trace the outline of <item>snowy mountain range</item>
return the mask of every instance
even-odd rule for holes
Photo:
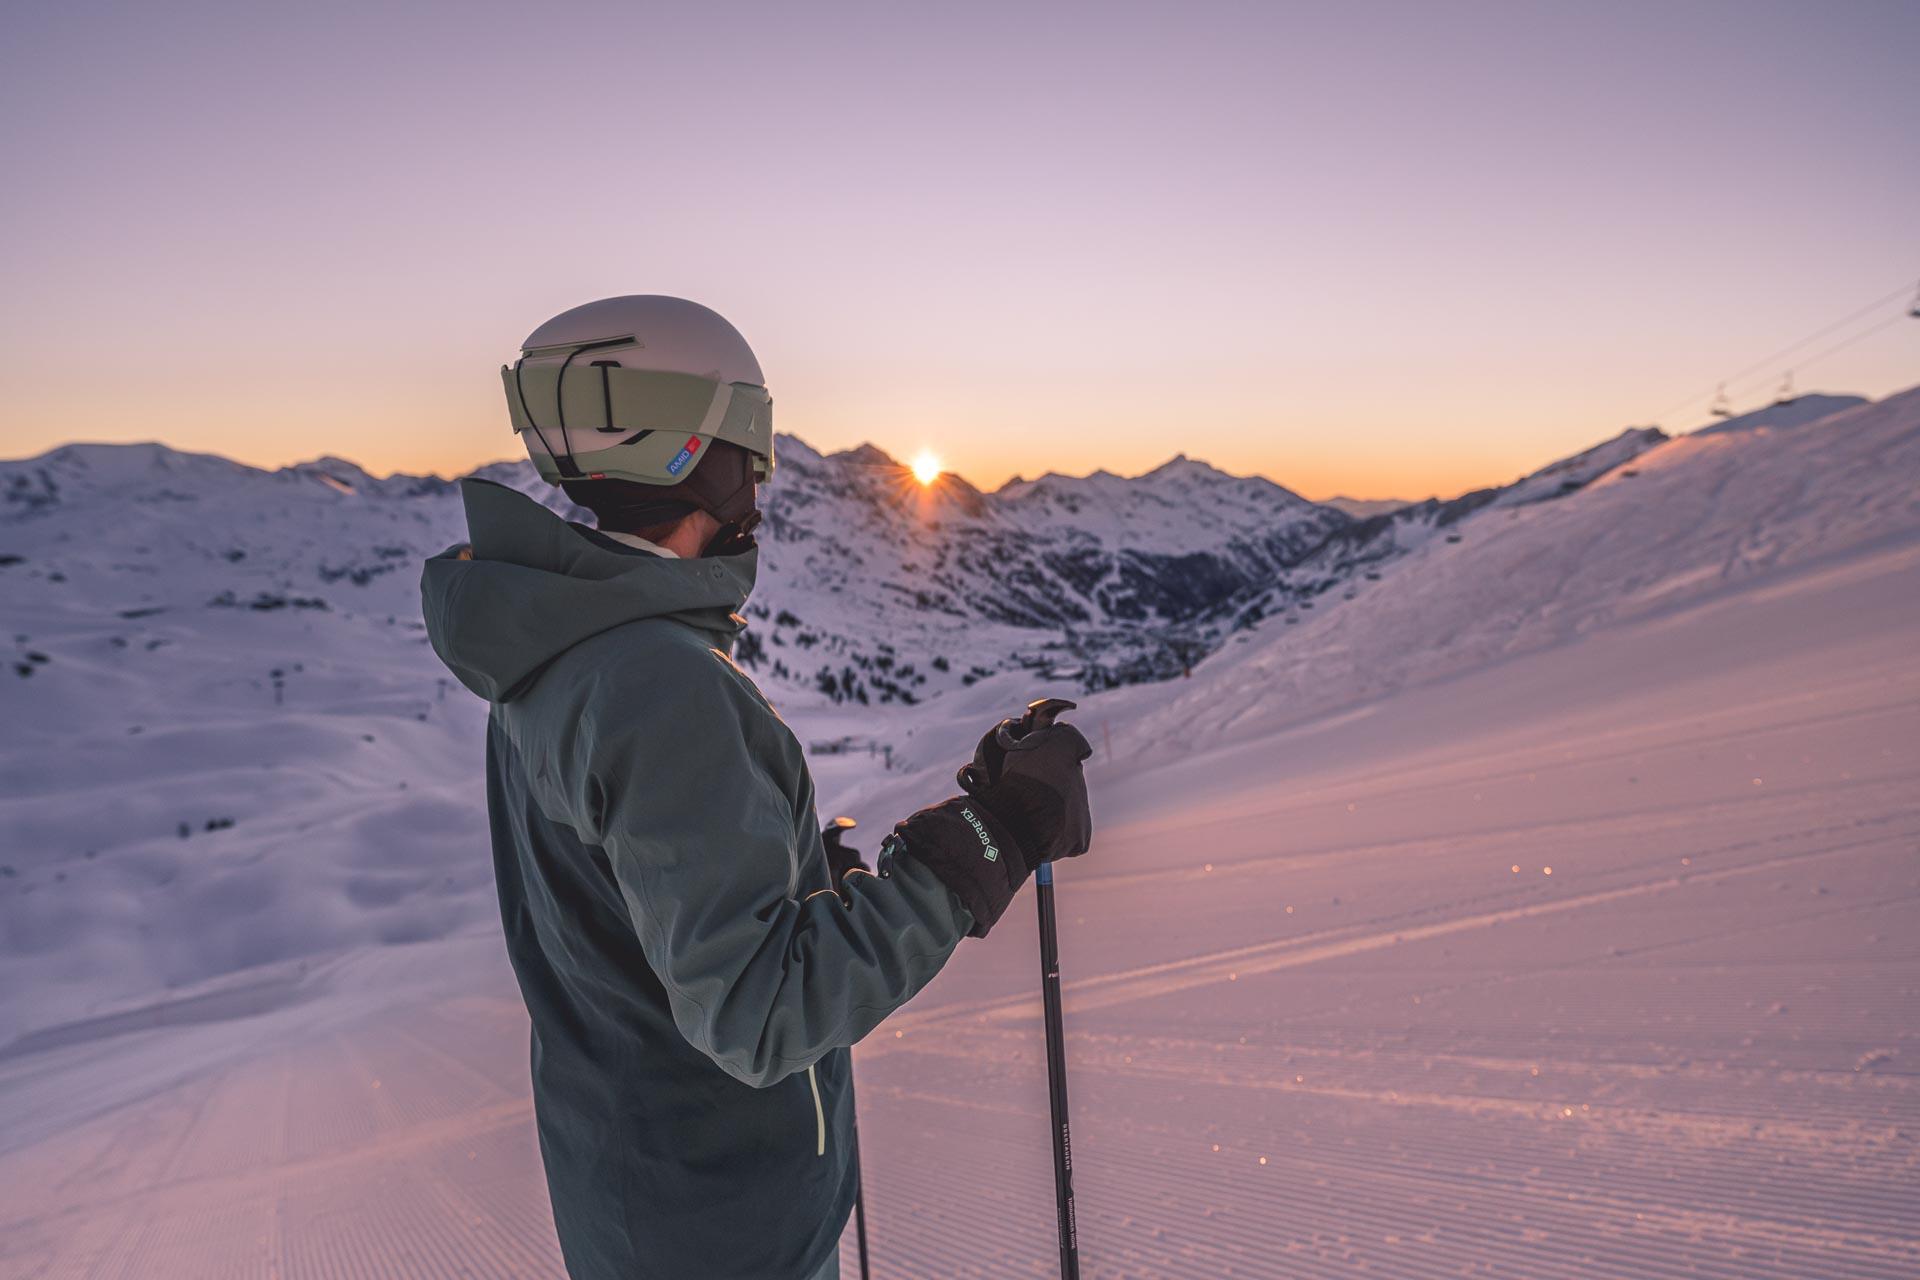
[[[804,737],[827,803],[857,805],[854,788],[950,767],[954,741],[1043,688],[1084,697],[1108,757],[1124,759],[1169,742],[1204,748],[1708,596],[1764,574],[1920,528],[1920,390],[1795,426],[1736,420],[1688,437],[1637,428],[1509,485],[1359,519],[1271,484],[1179,458],[1139,478],[1045,476],[984,494],[952,475],[925,489],[873,447],[826,456],[787,438],[768,501],[761,578],[739,654]],[[0,1041],[131,1007],[154,990],[348,949],[433,938],[487,925],[494,910],[475,786],[484,707],[452,685],[423,642],[416,588],[419,559],[462,538],[457,486],[434,476],[375,477],[339,458],[270,471],[151,445],[74,445],[0,467],[0,587],[11,645],[0,700],[8,732],[0,760],[0,933],[16,978],[0,994]],[[479,473],[560,500],[517,463]]]
[[[984,495],[958,476],[944,475],[924,489],[913,482],[906,468],[871,446],[826,457],[791,437],[782,441],[780,470],[768,491],[761,587],[748,610],[765,643],[748,647],[741,660],[783,682],[798,679],[826,690],[834,662],[842,669],[841,695],[913,700],[1011,665],[1069,675],[1088,688],[1175,674],[1217,643],[1234,601],[1276,583],[1348,519],[1263,479],[1234,477],[1182,457],[1138,478],[1045,476]],[[905,682],[887,677],[888,662],[914,668]]]
[[[1262,477],[1237,477],[1181,456],[1139,477],[1046,475],[983,493],[951,473],[923,488],[902,465],[871,445],[825,456],[792,436],[780,440],[780,468],[765,494],[762,570],[739,659],[776,689],[854,703],[915,702],[1001,670],[1022,669],[1065,679],[1087,690],[1181,674],[1233,634],[1276,612],[1294,618],[1337,599],[1358,580],[1482,510],[1559,499],[1666,438],[1641,428],[1505,486],[1362,517],[1309,501]],[[272,472],[156,446],[69,446],[0,467],[0,503],[14,578],[69,580],[77,574],[135,597],[127,608],[279,607],[413,619],[413,564],[462,536],[456,484],[436,476],[373,476],[349,461],[329,457]],[[569,517],[586,518],[519,463],[495,463],[474,473],[528,491]],[[104,577],[74,560],[112,547],[111,568]]]
[[[765,495],[762,569],[739,659],[775,687],[843,702],[915,702],[997,671],[1018,668],[1066,679],[1088,690],[1182,674],[1231,635],[1277,612],[1296,624],[1307,610],[1326,607],[1434,537],[1458,540],[1469,516],[1566,497],[1667,439],[1657,428],[1639,428],[1503,486],[1362,516],[1304,499],[1266,478],[1233,476],[1182,455],[1139,477],[1046,475],[983,493],[952,473],[923,488],[904,466],[871,445],[825,456],[790,435],[780,440],[780,468]],[[456,483],[434,476],[376,476],[332,456],[272,472],[158,446],[71,446],[0,467],[0,554],[12,577],[118,592],[128,609],[275,608],[388,616],[412,624],[415,563],[462,536]],[[496,463],[473,473],[527,491],[572,518],[587,518],[519,463]],[[1809,411],[1775,408],[1710,427],[1718,433],[1807,421]],[[1800,405],[1855,407],[1859,398],[1805,396]],[[111,549],[107,568],[86,562]]]

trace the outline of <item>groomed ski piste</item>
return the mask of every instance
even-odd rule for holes
[[[1920,1265],[1920,391],[1805,424],[1679,437],[1637,454],[1563,499],[1483,510],[1292,625],[1272,616],[1178,679],[1088,695],[1006,671],[911,707],[795,703],[788,716],[804,742],[884,741],[893,769],[858,750],[817,755],[824,817],[851,812],[866,850],[896,817],[943,794],[983,723],[1047,692],[1081,699],[1098,830],[1094,853],[1057,873],[1080,1237],[1085,1274],[1102,1277],[1912,1277]],[[391,1280],[560,1276],[532,1132],[523,1014],[496,937],[478,771],[483,707],[437,677],[404,612],[224,607],[129,618],[132,549],[88,546],[81,526],[15,523],[0,586],[25,675],[6,675],[0,892],[0,1275],[17,1278]],[[855,1051],[876,1277],[1047,1277],[1057,1266],[1031,894]],[[195,535],[214,548],[245,532],[209,527],[203,502]],[[22,576],[65,556],[62,583]]]

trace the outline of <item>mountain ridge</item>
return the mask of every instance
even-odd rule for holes
[[[469,476],[482,475],[502,466],[517,466],[522,459],[510,457],[495,459],[449,475],[436,471],[414,472],[400,469],[378,474],[357,461],[328,453],[276,466],[244,462],[216,452],[174,446],[155,439],[126,441],[77,440],[65,442],[33,455],[0,458],[0,467],[45,461],[77,451],[157,450],[185,458],[212,459],[268,475],[284,471],[345,470],[378,484],[397,480],[452,483]],[[959,479],[982,494],[999,494],[1011,486],[1028,485],[1044,480],[1141,480],[1188,465],[1226,479],[1262,481],[1282,488],[1286,487],[1261,473],[1235,474],[1182,451],[1133,476],[1124,476],[1101,467],[1081,477],[1051,470],[1033,478],[1011,477],[994,490],[981,490],[959,472],[943,471],[941,477]],[[775,440],[783,447],[796,443],[819,457],[841,460],[853,465],[908,468],[883,447],[871,441],[824,453],[792,433],[778,432]],[[1358,500],[1341,498],[1327,502]]]
[[[1309,611],[1336,608],[1385,568],[1433,540],[1458,541],[1460,524],[1487,512],[1564,499],[1669,439],[1655,428],[1634,428],[1504,485],[1358,517],[1307,499],[1263,476],[1236,476],[1181,453],[1136,477],[1046,475],[984,492],[953,472],[921,486],[904,465],[870,442],[825,455],[794,435],[780,436],[781,464],[764,492],[762,571],[737,659],[786,694],[853,703],[925,700],[1006,669],[1072,681],[1089,690],[1181,675],[1236,634],[1278,613],[1299,624]],[[402,472],[376,477],[349,459],[325,456],[270,470],[148,441],[124,446],[77,442],[0,466],[0,536],[64,509],[83,527],[90,502],[146,513],[154,528],[114,530],[131,541],[113,563],[165,577],[148,544],[171,540],[183,553],[212,558],[212,571],[194,599],[165,601],[171,609],[227,600],[246,607],[327,608],[407,619],[418,614],[408,564],[462,538],[456,479]],[[519,488],[570,520],[590,519],[521,461],[502,461],[468,473]],[[201,510],[185,528],[161,510],[186,504]]]

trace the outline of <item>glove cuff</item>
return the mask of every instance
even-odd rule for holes
[[[974,919],[970,937],[985,937],[1030,873],[1027,858],[1009,828],[974,797],[958,796],[913,814],[893,829],[896,852],[913,857],[928,867],[958,897]]]

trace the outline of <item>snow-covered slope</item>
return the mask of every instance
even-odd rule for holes
[[[1861,396],[1809,393],[1781,402],[1777,402],[1757,410],[1709,423],[1688,434],[1701,435],[1729,433],[1759,428],[1788,429],[1809,424],[1866,403]]]
[[[1546,466],[1498,492],[1491,506],[1510,507],[1546,501],[1572,493],[1665,441],[1668,437],[1657,427],[1628,428],[1612,439]]]
[[[1556,501],[1488,500],[1446,525],[1446,538],[1429,538],[1354,586],[1354,598],[1285,627],[1270,618],[1257,632],[1239,637],[1195,672],[1195,680],[1108,694],[1136,750],[1153,743],[1217,741],[1263,734],[1320,712],[1377,697],[1746,586],[1768,574],[1866,546],[1920,536],[1920,388],[1786,432],[1698,433],[1664,441],[1654,432],[1631,433],[1585,456],[1590,466],[1547,469],[1508,492],[1556,497]],[[1576,492],[1554,494],[1554,478],[1580,481]]]
[[[1234,629],[1247,628],[1274,614],[1283,614],[1288,625],[1300,624],[1316,607],[1323,612],[1357,596],[1366,582],[1378,581],[1387,563],[1420,548],[1438,536],[1453,544],[1461,540],[1460,525],[1470,517],[1488,508],[1517,507],[1564,498],[1667,438],[1658,428],[1630,428],[1616,437],[1551,464],[1505,486],[1476,490],[1451,499],[1435,498],[1355,519],[1328,530],[1323,540],[1295,559],[1269,588],[1232,601]]]

